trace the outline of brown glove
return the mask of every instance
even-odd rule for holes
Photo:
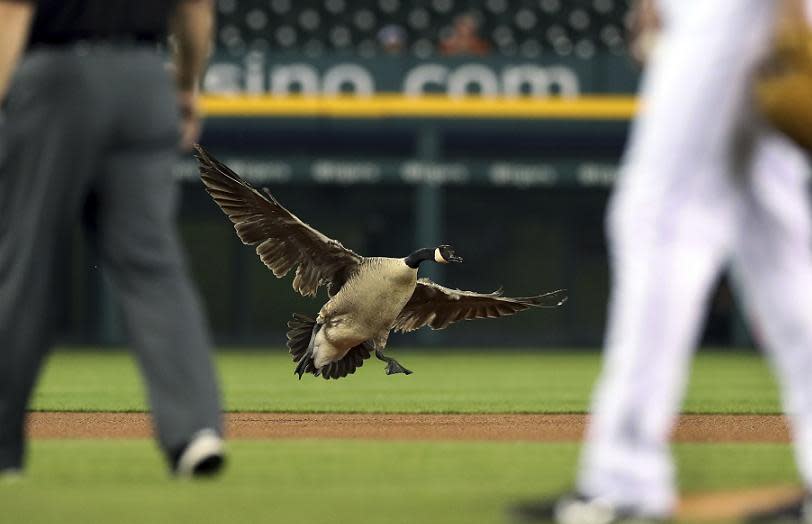
[[[777,22],[773,50],[759,72],[755,86],[756,101],[760,109],[771,124],[806,149],[812,151],[812,30],[807,21],[802,0],[785,0]]]

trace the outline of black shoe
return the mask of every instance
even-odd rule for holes
[[[568,494],[555,499],[519,504],[511,508],[510,513],[515,522],[524,523],[585,524],[650,524],[667,522],[664,520],[642,515],[637,511],[626,508],[618,508],[579,494]]]
[[[223,439],[213,429],[205,429],[196,433],[186,445],[172,454],[172,461],[173,471],[176,476],[185,478],[211,476],[221,471],[225,457]]]
[[[743,521],[748,524],[812,524],[812,495],[807,494],[794,501],[785,505],[763,512],[751,515]]]

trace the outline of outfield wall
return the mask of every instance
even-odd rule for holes
[[[401,257],[415,248],[447,241],[465,257],[465,264],[446,269],[427,268],[424,273],[454,287],[487,291],[503,287],[508,294],[524,295],[560,288],[570,289],[570,300],[563,310],[525,313],[510,319],[471,322],[444,332],[392,338],[405,344],[561,346],[596,346],[601,342],[608,286],[603,220],[606,201],[637,104],[631,94],[637,74],[624,57],[607,57],[590,61],[539,61],[535,66],[502,60],[468,61],[437,59],[429,63],[412,60],[350,61],[334,58],[304,63],[302,57],[228,59],[218,55],[207,77],[203,109],[209,117],[201,142],[254,184],[268,187],[296,214],[359,253]],[[230,225],[201,188],[192,157],[184,157],[173,174],[184,183],[179,225],[217,340],[222,343],[280,345],[284,340],[284,325],[291,312],[315,313],[321,302],[295,296],[288,280],[277,281],[236,238]],[[120,317],[100,266],[76,232],[62,277],[71,292],[55,298],[65,342],[114,344],[123,341]],[[717,301],[709,332],[713,343],[742,343],[729,302],[723,293]]]

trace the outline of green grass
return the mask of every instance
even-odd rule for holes
[[[169,481],[154,445],[147,441],[38,441],[33,443],[28,476],[15,484],[0,484],[0,522],[25,523],[202,523],[431,523],[502,523],[504,507],[517,500],[552,495],[570,486],[577,456],[577,444],[501,443],[461,443],[334,441],[307,441],[231,442],[231,464],[221,481],[198,483]],[[685,444],[675,447],[681,482],[689,492],[797,482],[789,446],[765,444]]]
[[[33,442],[26,477],[18,483],[0,485],[0,523],[198,523],[331,523],[372,524],[430,522],[478,524],[504,522],[504,507],[517,500],[552,495],[571,486],[577,458],[578,443],[482,442],[398,442],[312,440],[230,441],[230,466],[223,478],[215,482],[192,483],[171,481],[153,441],[49,440]],[[330,382],[307,376],[300,383],[293,375],[289,356],[280,348],[266,351],[220,352],[218,362],[228,409],[242,411],[357,412],[584,412],[601,363],[598,353],[506,351],[395,351],[405,365],[415,370],[414,376],[384,376],[383,364],[372,359],[350,379]],[[57,352],[48,363],[32,404],[38,410],[80,410],[143,411],[145,407],[142,383],[130,355],[117,351]],[[798,483],[789,445],[732,443],[728,444],[682,444],[675,446],[681,486],[688,492]],[[702,352],[696,360],[684,411],[706,413],[779,413],[776,386],[766,365],[756,354]]]
[[[371,358],[354,376],[334,382],[306,375],[300,382],[293,374],[293,365],[284,349],[275,348],[261,351],[221,352],[218,357],[227,409],[235,411],[314,412],[432,412],[440,413],[531,412],[586,412],[594,380],[600,368],[599,354],[590,352],[537,352],[496,349],[492,351],[392,351],[405,366],[416,371],[412,376],[385,376],[381,362]],[[146,409],[141,381],[129,354],[117,351],[58,352],[50,359],[33,400],[35,410],[117,411],[142,411]],[[701,352],[696,359],[684,411],[691,413],[780,413],[778,394],[770,371],[759,355],[733,352]]]

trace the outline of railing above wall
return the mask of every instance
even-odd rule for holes
[[[346,95],[330,96],[326,95],[316,96],[292,95],[207,95],[202,98],[202,109],[208,117],[261,117],[367,119],[388,118],[472,119],[567,120],[629,120],[638,109],[635,97],[622,95],[598,95],[574,97],[552,97],[544,98],[522,97],[517,98],[470,96],[456,98],[443,95],[426,95],[418,97],[395,94],[381,94],[363,97]]]
[[[597,95],[573,98],[492,98],[473,96],[458,99],[439,94],[419,97],[391,94],[367,97],[343,96],[286,96],[242,95],[204,95],[201,106],[208,119],[203,142],[217,151],[236,170],[254,183],[487,185],[518,187],[610,187],[629,122],[639,107],[634,96]],[[189,158],[177,166],[176,176],[184,181],[198,178],[194,161]],[[430,141],[431,159],[424,154]]]

